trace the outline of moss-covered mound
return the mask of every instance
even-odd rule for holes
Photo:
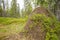
[[[24,32],[22,32],[23,34],[26,38],[26,40],[59,40],[57,34],[56,34],[58,30],[57,30],[60,26],[57,20],[53,14],[46,9],[42,8],[38,7],[40,8],[36,8],[29,17],[28,22],[27,21],[26,25],[24,29]]]

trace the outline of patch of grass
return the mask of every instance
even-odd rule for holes
[[[0,17],[0,24],[4,24],[8,25],[6,24],[18,23],[24,23],[25,22],[27,18],[10,18],[6,17],[8,18],[2,17]]]
[[[22,31],[24,27],[27,20],[27,18],[10,18],[0,17],[0,39],[2,37],[3,39],[4,36],[8,36],[9,35],[18,33]]]

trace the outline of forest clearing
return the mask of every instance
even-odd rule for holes
[[[0,40],[60,40],[60,0],[0,0]]]

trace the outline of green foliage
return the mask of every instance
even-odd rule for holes
[[[42,23],[41,27],[42,25],[44,28],[45,29],[42,29],[47,31],[46,35],[46,39],[44,40],[58,40],[58,37],[56,33],[59,31],[60,31],[60,24],[59,26],[60,22],[59,24],[58,22],[54,15],[53,15],[50,17],[43,14],[33,14],[30,18],[30,20],[34,21],[34,23],[36,23],[35,25],[33,24],[31,24],[33,28],[34,27],[36,24],[39,25],[37,23],[41,23],[40,24]]]
[[[51,33],[47,32],[46,36],[46,40],[59,40],[57,35],[55,33]]]
[[[9,25],[7,24],[18,23],[25,23],[27,19],[28,18],[10,18],[6,17],[8,18],[2,17],[0,17],[0,24]]]
[[[56,9],[56,7],[57,3],[55,3],[59,0],[32,0],[32,2],[36,2],[33,4],[36,5],[37,8],[37,5],[42,6],[46,8],[47,8],[52,11]]]
[[[25,14],[24,12],[25,16],[27,15],[28,16],[32,11],[32,9],[31,0],[30,1],[28,0],[24,0],[24,2]]]
[[[4,12],[3,11],[1,5],[0,8],[0,13]]]
[[[17,0],[12,0],[11,4],[12,2],[10,10],[10,16],[13,17],[17,18],[20,17],[19,8],[18,6],[20,5],[17,6]]]

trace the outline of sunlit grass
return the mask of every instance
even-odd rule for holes
[[[0,24],[6,24],[17,23],[24,23],[25,22],[27,18],[10,18],[0,17]]]
[[[27,20],[27,18],[10,18],[0,17],[0,38],[6,36],[13,34],[15,34],[21,32],[23,29]]]

